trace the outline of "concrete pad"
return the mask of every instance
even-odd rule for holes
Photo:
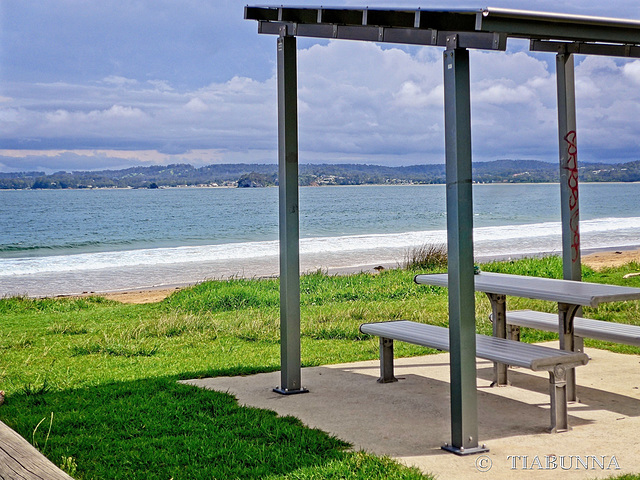
[[[449,353],[395,360],[398,383],[378,384],[379,362],[371,361],[307,368],[302,371],[303,385],[311,391],[307,394],[283,396],[271,391],[280,382],[279,372],[242,377],[223,377],[193,380],[182,382],[235,395],[241,405],[270,409],[281,415],[293,415],[311,427],[319,428],[353,444],[354,448],[381,455],[387,455],[436,475],[440,479],[476,478],[495,479],[534,478],[603,478],[624,473],[640,473],[640,356],[617,354],[602,350],[586,349],[591,358],[589,365],[577,368],[579,403],[569,404],[569,432],[549,435],[549,382],[547,373],[510,368],[511,387],[490,388],[492,366],[490,362],[478,361],[478,410],[480,443],[485,443],[490,450],[487,454],[458,457],[439,448],[450,440]],[[544,344],[557,347],[557,341]]]

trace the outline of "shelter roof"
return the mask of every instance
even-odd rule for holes
[[[246,6],[245,19],[256,20],[259,24],[259,33],[321,38],[330,38],[393,43],[446,46],[454,39],[456,47],[505,50],[507,38],[522,38],[530,40],[532,50],[553,51],[564,51],[570,53],[640,57],[640,21],[635,20],[497,8],[469,9],[403,9],[324,7]]]

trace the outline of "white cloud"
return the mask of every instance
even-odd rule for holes
[[[173,89],[174,88],[170,85],[168,81],[162,80],[150,80],[146,83],[148,83],[153,86],[156,90],[163,91],[172,91]]]
[[[206,112],[209,108],[204,101],[197,97],[190,99],[184,108],[190,111],[198,113]]]
[[[16,125],[20,121],[21,117],[21,113],[19,109],[13,108],[5,108],[0,110],[0,124],[8,126],[11,125]]]
[[[577,64],[575,73],[576,79],[576,92],[579,156],[584,161],[637,161],[640,144],[640,129],[636,120],[640,115],[640,92],[634,71],[638,68],[638,61],[596,57],[587,57]]]
[[[442,50],[429,47],[415,50],[414,54],[398,49],[384,49],[374,44],[335,41],[324,46],[316,45],[300,54],[301,100],[304,104],[300,121],[300,143],[313,152],[327,151],[333,158],[356,155],[394,158],[399,161],[442,162],[444,157],[444,135]],[[555,80],[544,62],[521,52],[492,54],[473,51],[471,58],[473,143],[476,160],[488,160],[505,157],[555,159],[557,147],[555,100]]]
[[[439,84],[432,88],[428,89],[411,80],[408,80],[400,85],[400,90],[393,94],[397,107],[411,109],[422,108],[432,106],[443,107],[444,84]]]
[[[634,60],[634,61],[627,63],[623,66],[623,72],[626,77],[636,84],[640,85],[640,60]]]
[[[93,111],[90,115],[99,117],[104,116],[105,118],[122,120],[123,119],[142,119],[146,117],[145,113],[141,109],[127,106],[115,105],[105,111]]]
[[[498,81],[496,83],[476,92],[473,98],[476,101],[497,105],[522,104],[527,104],[536,100],[536,92],[525,85],[514,85],[513,82]]]
[[[137,80],[115,75],[111,75],[103,79],[103,83],[104,83],[121,87],[128,86],[132,86],[137,84],[138,82]]]

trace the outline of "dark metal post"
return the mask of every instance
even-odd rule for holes
[[[575,94],[574,59],[573,54],[565,53],[558,53],[556,59],[558,114],[559,148],[562,235],[563,265],[563,279],[581,281],[581,262],[579,220],[578,169],[577,158],[577,136]],[[559,309],[560,325],[565,325],[559,332],[561,349],[574,351],[573,336],[573,320],[567,324],[564,320],[566,313]],[[567,374],[567,393],[569,401],[577,401],[575,385],[575,369],[571,369]],[[581,316],[581,307],[573,314]],[[571,331],[565,331],[569,324]]]
[[[470,99],[469,54],[467,50],[457,48],[457,35],[452,35],[447,41],[447,49],[444,53],[445,140],[446,144],[446,191],[447,209],[450,354],[451,421],[452,445],[444,445],[444,449],[460,455],[475,453],[487,450],[478,446],[476,363],[475,322],[475,299],[473,253],[473,230]]]
[[[394,358],[393,339],[380,337],[380,377],[378,380],[379,383],[390,383],[399,381],[394,377]]]
[[[307,391],[301,385],[300,307],[299,235],[298,160],[297,95],[296,37],[286,36],[286,26],[277,40],[278,123],[279,200],[280,281],[281,385],[273,390],[282,394],[303,393]]]
[[[559,144],[561,202],[562,237],[563,255],[563,279],[581,281],[581,267],[579,221],[577,147],[576,128],[575,84],[574,75],[574,60],[572,54],[561,53],[556,56],[558,112]]]

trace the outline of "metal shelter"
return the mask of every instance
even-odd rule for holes
[[[246,6],[245,19],[258,21],[258,33],[277,35],[278,135],[280,244],[281,358],[281,385],[275,390],[286,395],[307,392],[301,385],[299,255],[297,89],[296,37],[339,39],[444,47],[444,80],[445,140],[449,297],[451,412],[451,441],[448,450],[458,454],[468,454],[486,450],[478,442],[476,373],[475,314],[473,267],[473,224],[469,49],[505,51],[508,38],[529,39],[531,51],[556,52],[563,264],[564,279],[581,280],[574,66],[573,54],[598,55],[640,58],[640,21],[493,8],[448,10]],[[560,335],[561,345],[570,349],[568,335]]]

